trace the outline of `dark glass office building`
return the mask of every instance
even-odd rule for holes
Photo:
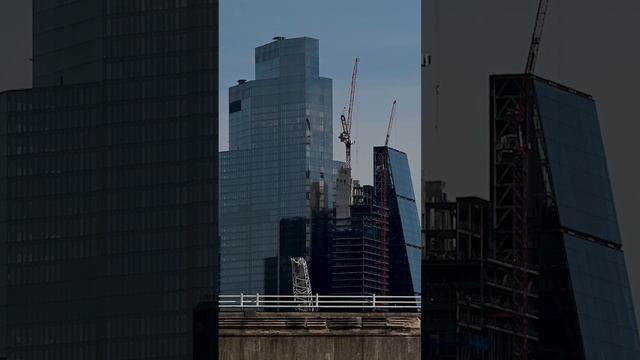
[[[541,359],[579,359],[594,360],[617,359],[640,359],[640,345],[615,208],[595,103],[592,97],[575,90],[537,77],[518,75],[491,76],[491,171],[493,224],[502,224],[503,191],[510,178],[502,177],[505,155],[509,148],[508,124],[525,88],[534,106],[530,107],[523,135],[530,147],[528,154],[528,204],[530,284],[537,295],[528,302],[537,306],[531,309],[537,316],[529,320],[538,329],[539,337],[530,350]],[[495,242],[499,240],[500,226],[495,229]]]
[[[421,291],[421,259],[422,249],[420,221],[417,208],[408,159],[406,153],[389,147],[374,147],[374,160],[377,159],[380,152],[386,153],[388,179],[387,183],[389,237],[388,235],[389,257],[389,295],[419,295]],[[374,173],[377,172],[374,161]]]
[[[283,279],[279,270],[275,280],[265,274],[267,259],[286,256],[288,249],[280,249],[280,222],[283,218],[306,218],[305,235],[301,239],[305,257],[311,261],[311,277],[315,279],[315,270],[321,261],[314,261],[311,256],[325,246],[323,226],[333,201],[334,175],[332,118],[332,80],[319,75],[319,40],[305,37],[287,39],[277,36],[273,42],[255,48],[255,80],[249,81],[241,80],[229,90],[229,150],[221,153],[221,292],[228,294],[251,293],[264,293],[267,287],[266,281],[292,281],[289,274]]]
[[[93,0],[77,1],[33,0],[34,38],[34,88],[0,93],[0,254],[0,274],[6,281],[7,359],[192,359],[192,312],[199,301],[212,299],[217,292],[217,178],[218,174],[217,69],[217,0],[150,1],[146,0]]]

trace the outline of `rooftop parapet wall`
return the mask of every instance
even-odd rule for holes
[[[415,313],[348,313],[294,312],[281,313],[271,312],[221,312],[219,320],[220,360],[238,359],[321,360],[378,360],[399,359],[416,360],[420,359],[420,316]]]

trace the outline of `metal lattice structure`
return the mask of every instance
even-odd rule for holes
[[[525,74],[533,74],[537,61],[543,31],[547,13],[549,2],[549,0],[540,0],[538,6],[535,24],[526,65],[525,70]]]
[[[388,255],[388,239],[389,219],[388,196],[388,183],[389,175],[388,170],[388,149],[386,146],[383,151],[377,152],[375,160],[375,196],[379,211],[378,218],[380,233],[379,237],[381,250],[379,255],[380,283],[384,285],[380,295],[386,295],[388,292],[388,283],[389,279],[388,266],[389,262]]]
[[[528,258],[528,193],[528,171],[529,165],[528,154],[530,146],[528,139],[528,126],[530,117],[533,113],[532,78],[528,76],[523,76],[518,106],[508,109],[511,120],[507,126],[509,132],[506,136],[515,137],[512,149],[502,149],[508,153],[503,153],[512,163],[511,171],[512,179],[511,197],[512,201],[511,215],[512,220],[513,264],[512,274],[513,280],[513,346],[512,359],[517,360],[527,360],[529,351],[528,346],[528,320],[527,316],[529,283],[527,278]],[[541,40],[548,8],[549,0],[539,0],[535,23],[525,69],[525,74],[529,75],[534,73],[540,48]]]
[[[538,339],[531,332],[530,319],[537,319],[530,303],[530,297],[535,295],[532,290],[537,282],[538,273],[529,262],[528,217],[529,203],[528,199],[529,187],[528,183],[530,138],[529,129],[534,111],[532,76],[526,75],[517,75],[492,78],[491,126],[492,158],[491,177],[493,234],[489,248],[489,266],[486,270],[493,280],[509,290],[510,295],[495,288],[486,293],[486,301],[497,308],[492,319],[493,325],[507,333],[512,333],[511,349],[512,359],[526,360],[531,350],[529,341]]]
[[[388,128],[384,146],[388,146],[392,128],[395,117],[396,106],[397,104],[397,100],[393,100],[392,108],[388,125]]]
[[[513,303],[514,317],[513,326],[514,330],[513,347],[513,360],[526,360],[528,352],[527,340],[528,326],[528,320],[526,316],[528,303],[528,282],[527,278],[528,254],[528,152],[529,144],[527,140],[527,119],[529,100],[529,81],[523,79],[523,96],[521,96],[519,106],[512,112],[509,126],[511,135],[515,135],[516,140],[514,149],[503,149],[507,152],[502,154],[511,159],[512,163],[511,173],[512,177],[512,185],[511,189],[512,205],[511,211],[512,223],[513,263],[512,275],[513,281]]]
[[[340,141],[344,143],[346,152],[345,165],[347,169],[351,170],[351,148],[354,142],[351,138],[352,116],[353,114],[356,86],[359,58],[355,58],[349,95],[341,116],[341,121],[342,131],[339,137]]]
[[[310,281],[308,266],[306,260],[300,256],[291,258],[292,271],[293,291],[294,301],[299,305],[298,309],[305,312],[313,302],[313,298]]]

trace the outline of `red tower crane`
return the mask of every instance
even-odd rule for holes
[[[525,74],[533,74],[536,64],[544,26],[547,12],[548,10],[549,0],[540,0],[538,6],[537,15],[531,42],[527,61],[525,69]]]
[[[351,146],[354,142],[351,138],[351,132],[352,118],[354,103],[359,58],[356,58],[354,64],[349,95],[341,116],[342,131],[339,136],[340,141],[345,144],[346,152],[346,168],[351,170]]]
[[[390,135],[393,123],[395,117],[395,113],[397,101],[395,99],[393,102],[390,118],[388,126],[388,129],[385,141],[385,147],[387,147],[389,142]]]
[[[513,152],[512,186],[512,200],[513,204],[512,217],[513,263],[512,271],[513,283],[513,321],[514,333],[512,347],[513,351],[512,358],[516,360],[527,360],[529,351],[528,346],[528,321],[527,317],[528,301],[528,279],[527,272],[529,255],[528,250],[528,170],[529,166],[528,157],[529,143],[527,139],[528,118],[533,112],[533,102],[531,95],[533,80],[531,75],[534,73],[539,51],[549,0],[539,0],[537,13],[523,80],[520,102],[514,112],[511,130],[516,142]]]
[[[389,150],[388,145],[392,126],[395,115],[397,101],[395,99],[393,103],[384,146],[377,151],[375,157],[374,187],[377,201],[378,209],[377,219],[379,230],[380,251],[378,263],[379,271],[379,285],[380,283],[379,295],[386,295],[389,290],[389,270],[388,247],[389,216],[388,193],[388,182],[389,178],[388,157]]]

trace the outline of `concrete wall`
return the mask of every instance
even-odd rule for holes
[[[268,360],[273,359],[284,360],[420,360],[420,319],[418,314],[380,313],[223,313],[219,315],[220,332],[219,336],[220,360]]]

